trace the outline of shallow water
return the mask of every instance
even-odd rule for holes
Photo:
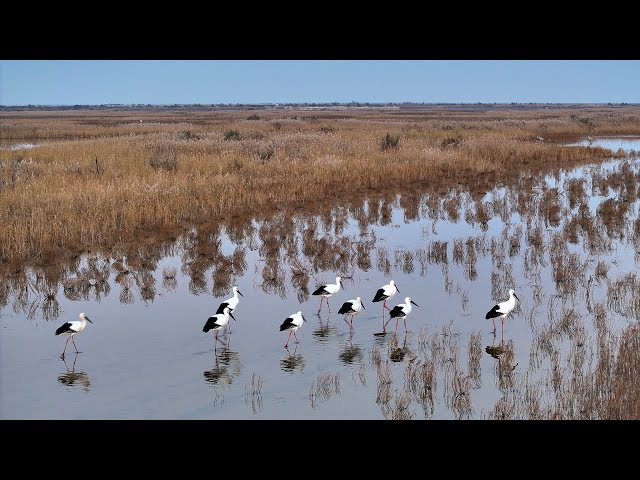
[[[36,147],[40,143],[42,143],[42,140],[37,138],[31,139],[31,138],[20,140],[10,139],[4,138],[0,138],[0,150],[27,150]]]
[[[621,136],[611,136],[601,137],[595,136],[590,139],[586,138],[569,145],[582,146],[589,146],[606,148],[616,152],[620,150],[627,152],[640,150],[640,136],[626,135]]]
[[[638,184],[637,158],[526,180],[515,188],[500,188],[477,200],[462,192],[452,192],[446,199],[425,195],[371,199],[315,215],[283,213],[268,220],[189,234],[157,259],[141,254],[150,264],[141,266],[131,254],[124,262],[131,272],[118,274],[113,259],[95,255],[69,268],[68,277],[88,279],[82,288],[54,286],[55,300],[45,298],[46,276],[31,272],[28,283],[11,282],[0,304],[1,331],[0,418],[13,419],[408,419],[558,418],[580,418],[571,409],[558,407],[564,385],[595,370],[600,353],[599,342],[603,328],[596,316],[597,304],[607,307],[606,329],[615,351],[615,339],[639,319],[633,298],[615,294],[617,283],[637,269],[635,222],[640,204],[633,197],[621,225],[598,223],[600,207],[608,199],[617,200],[628,191],[630,177]],[[387,303],[392,307],[410,296],[416,303],[405,324],[383,326],[382,305],[371,301],[377,289],[393,278],[401,291]],[[229,326],[215,343],[213,332],[203,333],[201,328],[220,302],[229,297],[234,284],[243,294]],[[69,341],[65,360],[59,357],[67,338],[53,336],[58,325],[76,318],[85,311],[93,321],[76,339],[78,355]],[[498,301],[506,300],[508,288],[514,288],[521,302],[494,335],[492,322],[484,315]],[[320,298],[309,295],[319,283],[333,283],[337,274],[344,278],[344,286],[317,315]],[[567,241],[570,220],[577,217],[582,204],[596,227]],[[278,331],[283,319],[301,309],[307,320],[285,348],[288,333]],[[343,302],[361,295],[365,308],[349,325],[337,312]],[[584,179],[586,196],[572,206],[564,189],[570,179]],[[602,186],[604,179],[627,171],[626,187]],[[555,212],[541,201],[557,192],[559,209]],[[528,395],[537,397],[522,408],[514,406]],[[175,279],[163,276],[167,268],[176,268]]]

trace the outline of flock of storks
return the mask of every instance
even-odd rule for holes
[[[395,295],[399,290],[393,279],[387,284],[377,290],[372,301],[377,302],[383,301],[383,318],[385,309],[389,310],[390,320],[396,318],[396,334],[399,320],[403,319],[406,332],[406,319],[412,310],[412,305],[419,306],[410,297],[406,297],[404,303],[400,303],[391,309],[387,308],[387,301]],[[228,324],[230,317],[236,320],[232,313],[239,303],[239,295],[244,296],[239,290],[238,286],[233,286],[233,296],[221,303],[214,315],[208,318],[203,328],[203,332],[215,331],[216,346],[218,339],[218,332]],[[75,343],[74,336],[84,331],[88,323],[93,323],[85,313],[79,313],[80,321],[70,321],[63,324],[56,330],[55,335],[64,335],[68,336],[64,349],[60,357],[64,358],[69,339],[71,339],[75,349],[79,353]],[[509,299],[493,306],[491,310],[486,313],[485,318],[493,320],[494,334],[496,330],[495,318],[502,318],[502,330],[504,334],[504,318],[515,308],[517,297],[514,290],[509,289]],[[321,297],[318,313],[320,313],[324,299],[330,312],[329,298],[341,289],[341,277],[337,275],[335,284],[330,283],[319,286],[311,295]],[[280,326],[280,331],[290,331],[284,348],[288,348],[291,333],[298,342],[296,332],[305,320],[301,310],[286,318]],[[353,325],[353,317],[365,308],[360,297],[343,302],[343,304],[337,313],[345,315],[350,315],[350,325]]]

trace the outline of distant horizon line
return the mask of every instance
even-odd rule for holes
[[[10,105],[0,104],[0,108],[6,109],[15,108],[85,108],[142,107],[220,107],[290,107],[294,106],[323,107],[394,106],[463,106],[496,105],[512,106],[519,105],[541,105],[545,106],[558,105],[589,105],[612,106],[638,106],[640,103],[632,102],[479,102],[412,102],[408,101],[398,102],[368,102],[352,101],[350,102],[251,102],[247,103],[233,102],[205,103],[107,103],[85,104],[20,104]]]

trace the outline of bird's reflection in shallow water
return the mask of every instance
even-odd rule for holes
[[[319,319],[318,327],[312,332],[312,336],[318,341],[323,343],[327,341],[330,336],[337,334],[337,329],[329,324],[329,314],[324,319],[318,315]]]
[[[374,343],[376,347],[382,348],[389,344],[395,336],[393,332],[377,332],[379,333],[374,333]]]
[[[387,326],[392,319],[389,315],[385,316],[385,312],[383,310],[381,326],[381,330],[377,332],[374,333],[374,336],[379,337],[386,337],[384,336],[390,337],[396,334],[397,333],[393,331],[393,328],[391,331],[387,330]]]
[[[498,360],[500,356],[504,354],[506,350],[503,343],[501,341],[500,345],[496,346],[495,345],[487,346],[485,348],[486,353]]]
[[[88,375],[85,371],[77,369],[76,363],[78,355],[76,352],[70,369],[65,356],[61,358],[65,366],[66,372],[59,375],[58,378],[58,382],[68,387],[81,386],[84,392],[89,392],[91,388],[91,382]]]
[[[493,335],[492,345],[485,347],[485,352],[494,358],[498,359],[505,353],[506,349],[504,342],[504,338],[502,335],[499,345],[495,346],[496,340],[496,335]]]
[[[339,354],[339,359],[343,365],[350,365],[355,362],[359,362],[363,359],[363,355],[362,348],[357,344],[353,344],[353,330],[350,330],[349,338],[342,349]]]
[[[304,359],[302,355],[297,353],[298,344],[297,343],[294,350],[292,354],[288,347],[286,348],[287,352],[287,356],[280,360],[281,369],[286,372],[294,372],[295,370],[299,370],[302,372],[304,368]]]
[[[497,387],[503,390],[513,388],[514,384],[514,375],[512,374],[518,365],[515,361],[515,348],[512,340],[509,340],[505,343],[504,339],[501,339],[500,344],[496,346],[494,336],[494,341],[491,346],[484,347],[486,352],[498,361],[495,364],[495,375]]]
[[[242,366],[238,352],[235,352],[226,346],[225,347],[216,351],[214,356],[215,360],[215,364],[211,369],[204,371],[203,375],[206,382],[215,385],[228,385],[232,383],[234,378],[240,373]]]
[[[411,359],[415,358],[415,357],[407,345],[407,334],[405,333],[403,340],[402,345],[399,344],[397,335],[393,336],[390,341],[390,360],[394,362],[402,362],[405,358]]]

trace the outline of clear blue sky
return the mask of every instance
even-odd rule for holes
[[[482,103],[538,102],[547,103],[640,103],[640,60],[634,60],[44,60],[0,60],[0,105],[148,104],[287,103],[375,102]]]

